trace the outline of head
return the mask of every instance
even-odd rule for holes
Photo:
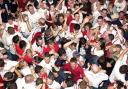
[[[62,59],[66,59],[66,53],[65,49],[61,48],[60,48],[58,52],[60,58],[61,57]]]
[[[71,57],[70,64],[72,69],[75,69],[77,65],[77,60],[74,56],[72,59]]]
[[[115,84],[114,83],[114,88],[117,89],[127,89],[127,88],[123,82],[118,80],[117,80]]]
[[[74,24],[74,29],[75,33],[78,33],[80,29],[80,25],[78,24]]]
[[[42,0],[40,4],[40,6],[43,10],[44,9],[47,7],[46,2],[45,0]]]
[[[12,35],[16,32],[15,31],[13,27],[8,27],[8,29],[7,29],[9,34]]]
[[[128,73],[128,65],[122,65],[119,69],[119,70],[121,74],[125,74]]]
[[[10,82],[7,84],[7,88],[5,89],[17,89],[17,84],[15,83]]]
[[[67,16],[71,15],[72,14],[72,10],[71,9],[67,9],[67,13],[66,11]]]
[[[50,59],[51,55],[48,53],[47,52],[44,56],[44,59],[45,63],[49,64],[50,63]]]
[[[45,19],[44,18],[40,18],[38,22],[40,26],[44,26],[45,24]]]
[[[112,50],[115,52],[121,52],[122,48],[123,47],[119,44],[116,44],[114,49]]]
[[[12,81],[14,78],[14,73],[12,72],[6,72],[3,79],[5,80],[3,81]]]
[[[70,78],[66,79],[63,83],[63,87],[65,88],[68,87],[72,87],[74,85],[74,81],[71,79]]]
[[[0,70],[1,72],[4,68],[5,63],[3,59],[0,59]]]
[[[13,17],[11,15],[8,19],[8,23],[12,25],[13,23]]]
[[[107,35],[106,39],[108,42],[112,42],[114,39],[114,35],[112,34],[108,34],[108,37]]]
[[[85,23],[84,28],[86,30],[90,30],[92,28],[92,24],[89,22],[87,23]]]
[[[20,40],[20,38],[17,34],[16,36],[14,36],[12,40],[13,42],[13,43],[17,44]]]
[[[42,78],[37,78],[36,80],[36,84],[37,86],[41,84],[43,84],[43,82]]]
[[[26,48],[27,44],[24,40],[21,40],[19,43],[19,47],[24,50]]]
[[[108,12],[107,9],[103,8],[105,9],[102,9],[101,14],[103,17],[106,17]]]
[[[100,27],[101,25],[102,27],[104,20],[103,22],[103,17],[101,16],[99,16],[97,21]]]
[[[80,17],[79,13],[75,13],[74,16],[76,21],[78,22],[80,18]]]
[[[25,22],[29,20],[28,15],[27,14],[23,14],[22,16],[23,18],[24,23]]]
[[[35,7],[31,4],[30,3],[27,7],[27,8],[30,13],[30,14],[34,14],[35,13],[34,8]]]
[[[83,82],[82,80],[79,84],[79,89],[86,89],[87,87],[87,82],[83,80]]]
[[[62,23],[64,22],[64,15],[63,14],[59,14],[58,19],[59,17],[59,22]]]
[[[79,4],[74,4],[75,11],[76,10],[79,8]]]
[[[48,75],[48,77],[47,81],[48,85],[51,85],[53,83],[54,79],[54,75],[52,73]]]
[[[72,50],[75,50],[76,48],[77,43],[76,45],[76,43],[72,43],[70,46],[71,51]]]
[[[19,68],[23,69],[24,68],[28,66],[27,62],[23,60],[19,62]]]
[[[53,40],[49,40],[48,43],[49,47],[52,48],[54,47],[54,41]]]
[[[44,70],[42,66],[37,65],[35,68],[35,74],[36,72],[39,76],[40,75],[44,73]]]
[[[27,49],[26,51],[26,55],[29,57],[33,57],[33,54],[31,49]]]
[[[38,36],[36,39],[36,43],[40,46],[44,45],[43,44],[43,40],[41,36]]]
[[[25,83],[28,84],[34,82],[34,76],[31,74],[27,75],[25,77]]]

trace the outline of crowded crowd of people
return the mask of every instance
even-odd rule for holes
[[[0,0],[0,89],[128,89],[128,0]]]

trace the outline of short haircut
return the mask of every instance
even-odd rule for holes
[[[114,40],[114,35],[112,34],[108,34],[109,40],[112,40],[110,41]]]
[[[67,78],[65,81],[65,82],[67,85],[67,87],[72,87],[74,84],[74,82],[71,78]]]
[[[42,78],[37,78],[36,83],[37,86],[43,83],[43,82]]]
[[[28,11],[29,9],[29,7],[34,7],[32,6],[34,5],[31,4],[27,5],[27,7]]]
[[[76,57],[72,57],[70,61],[70,62],[74,62],[77,63],[77,61]]]
[[[7,78],[7,80],[13,80],[14,76],[15,75],[11,72],[6,72],[4,76],[4,78]]]
[[[38,40],[42,40],[42,37],[41,36],[37,36],[36,39],[36,43]]]
[[[75,30],[79,30],[80,29],[80,25],[78,24],[74,24],[74,28]]]
[[[82,80],[79,84],[80,89],[86,89],[87,87],[87,82],[83,80],[83,82]]]
[[[122,65],[119,69],[119,70],[121,74],[125,74],[128,73],[128,65]]]
[[[116,44],[115,47],[122,49],[122,46],[120,44]]]
[[[19,47],[22,49],[26,47],[27,43],[23,40],[22,39],[19,43]]]
[[[78,44],[73,42],[71,45],[72,46],[76,47],[77,45]]]
[[[4,67],[5,63],[3,59],[0,59],[0,67]]]
[[[17,84],[15,83],[10,82],[8,83],[7,84],[6,89],[17,89]]]
[[[26,83],[30,83],[34,81],[33,80],[34,76],[31,74],[29,74],[25,76],[25,81]]]
[[[88,22],[84,24],[84,27],[87,26],[90,28],[92,27],[92,24],[89,22]]]
[[[53,74],[54,73],[50,73],[48,76],[48,80],[49,79],[53,81],[55,78]]]
[[[8,27],[8,29],[7,29],[9,34],[14,34],[15,32],[14,28],[12,27]]]
[[[38,65],[35,67],[35,73],[40,73],[43,67]]]
[[[99,16],[98,19],[103,19],[103,16]]]
[[[19,41],[20,40],[18,35],[17,35],[13,37],[12,40],[14,43],[18,43]]]
[[[59,56],[63,56],[61,55],[66,54],[66,52],[64,48],[60,48],[58,52]]]

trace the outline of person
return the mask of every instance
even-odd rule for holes
[[[71,57],[70,63],[65,64],[64,67],[64,71],[68,71],[69,73],[73,75],[73,81],[76,82],[80,79],[82,78],[86,80],[87,80],[83,70],[81,66],[78,64],[77,65],[77,60],[74,56],[72,59]]]

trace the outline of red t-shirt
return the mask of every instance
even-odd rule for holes
[[[81,66],[80,65],[76,65],[78,66],[74,69],[72,69],[70,63],[64,65],[64,70],[66,71],[70,71],[73,75],[73,79],[76,83],[78,79],[81,79],[81,76],[82,78],[85,77],[84,71],[83,70]]]
[[[24,59],[27,63],[32,64],[33,62],[33,58],[31,58],[26,55],[25,54]]]
[[[47,47],[44,47],[43,50],[43,54],[48,53],[52,50],[51,49],[48,45]],[[59,47],[58,43],[54,43],[54,51],[57,52],[58,52],[59,48]]]
[[[3,84],[4,84],[4,80],[2,78],[0,74],[0,83]],[[4,89],[4,86],[3,86],[1,87],[0,88],[0,89]]]
[[[18,44],[15,44],[15,48],[17,53],[22,56],[22,55],[24,51],[20,48]]]

